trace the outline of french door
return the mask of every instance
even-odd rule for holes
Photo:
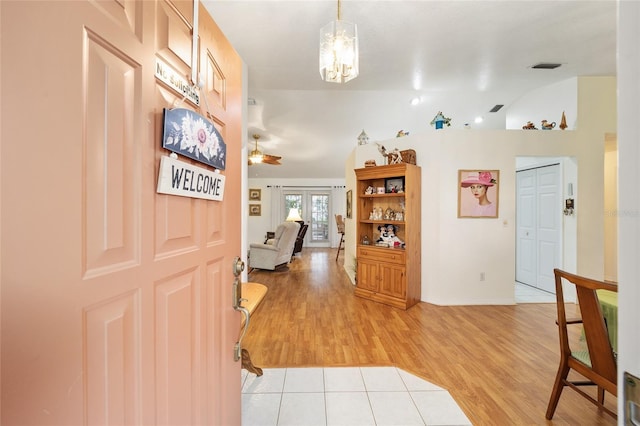
[[[304,245],[310,247],[330,247],[330,237],[329,232],[330,228],[331,208],[331,193],[327,190],[293,190],[283,191],[283,198],[285,207],[284,211],[287,216],[291,208],[297,208],[302,219],[310,225],[305,237]]]

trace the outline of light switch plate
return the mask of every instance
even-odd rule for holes
[[[640,379],[627,372],[624,372],[624,409],[625,425],[629,425],[640,426]]]

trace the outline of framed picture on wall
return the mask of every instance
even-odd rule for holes
[[[249,204],[249,216],[261,216],[261,205],[259,204]]]
[[[249,189],[249,200],[254,201],[260,201],[261,199],[261,189]]]
[[[346,193],[346,218],[351,218],[352,216],[352,190],[348,190]]]
[[[499,170],[458,170],[458,218],[497,218],[499,205]]]

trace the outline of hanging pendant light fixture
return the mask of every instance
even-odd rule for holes
[[[359,71],[357,26],[355,24],[341,20],[340,0],[338,0],[337,16],[337,20],[333,21],[321,28],[320,33],[319,69],[322,79],[328,82],[345,83],[358,76]]]

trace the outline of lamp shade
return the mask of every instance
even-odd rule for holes
[[[300,217],[299,210],[296,208],[291,208],[289,211],[288,218],[287,216],[286,221],[300,221],[304,220]]]

